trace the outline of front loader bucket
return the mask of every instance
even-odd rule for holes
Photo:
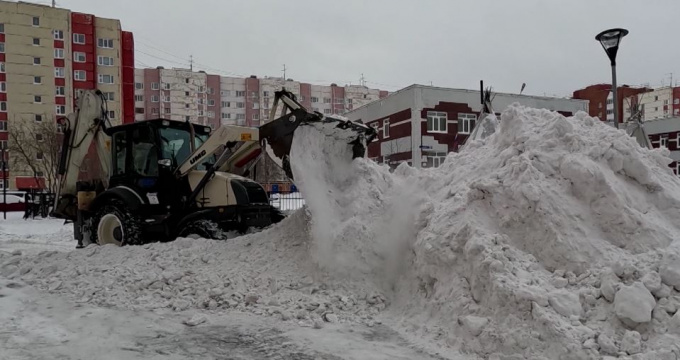
[[[352,146],[353,158],[364,157],[367,145],[377,136],[376,130],[364,124],[332,117],[327,117],[319,113],[308,111],[296,101],[294,96],[284,90],[277,92],[272,113],[275,113],[277,102],[281,97],[286,106],[291,112],[263,125],[259,128],[261,145],[267,154],[277,165],[281,167],[290,179],[294,180],[289,159],[294,133],[299,126],[313,126],[322,127],[325,133],[331,132],[335,138],[346,142],[348,146]]]

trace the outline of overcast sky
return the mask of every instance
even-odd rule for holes
[[[478,89],[480,78],[500,92],[518,92],[523,82],[527,83],[526,94],[565,96],[589,84],[611,81],[609,62],[594,36],[602,30],[614,27],[625,27],[631,32],[623,41],[617,60],[618,83],[659,85],[680,79],[680,0],[333,0],[64,0],[56,0],[59,6],[104,17],[120,19],[124,30],[134,31],[137,66],[188,67],[189,55],[193,55],[197,68],[224,75],[281,76],[284,62],[288,68],[286,76],[296,80],[317,83],[357,84],[363,72],[368,86],[393,91],[415,83],[449,87]]]

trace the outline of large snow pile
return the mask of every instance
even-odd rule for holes
[[[503,112],[498,130],[489,138],[469,144],[463,152],[449,155],[440,168],[419,170],[402,165],[393,172],[367,159],[347,160],[352,157],[347,145],[314,126],[299,127],[291,151],[292,170],[307,206],[270,230],[222,242],[183,239],[170,243],[121,248],[93,246],[69,253],[44,252],[36,256],[0,255],[0,276],[17,277],[49,291],[68,294],[81,301],[134,309],[169,308],[238,309],[308,324],[322,321],[383,321],[399,326],[402,332],[485,359],[598,359],[605,355],[658,359],[680,358],[680,245],[675,238],[680,231],[680,182],[670,170],[667,150],[642,150],[632,138],[582,113],[568,119],[556,113],[513,105]]]
[[[662,359],[680,356],[680,253],[680,244],[675,240],[680,231],[680,182],[669,168],[668,150],[646,150],[625,134],[581,113],[568,119],[556,113],[513,105],[503,112],[497,133],[483,141],[472,142],[463,152],[449,155],[442,167],[418,172],[404,164],[393,172],[362,158],[347,166],[334,166],[349,156],[342,144],[317,136],[315,128],[305,128],[307,141],[295,142],[291,153],[294,175],[311,211],[316,261],[333,271],[362,278],[370,274],[388,295],[390,313],[398,315],[405,331],[440,341],[472,355],[513,354],[538,358],[599,358],[603,355],[647,354],[648,358]]]

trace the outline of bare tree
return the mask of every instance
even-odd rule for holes
[[[15,120],[10,124],[8,149],[12,155],[12,168],[28,171],[31,171],[37,182],[40,177],[44,178],[47,190],[53,193],[56,192],[58,167],[59,163],[61,142],[61,135],[57,130],[57,125],[52,118],[43,116],[41,121],[37,121]]]

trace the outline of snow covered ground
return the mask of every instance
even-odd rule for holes
[[[119,248],[106,245],[74,250],[70,227],[51,220],[22,222],[19,218],[0,223],[0,347],[16,358],[42,358],[54,353],[65,357],[176,358],[427,359],[680,359],[680,180],[669,170],[668,150],[646,150],[621,132],[581,113],[569,118],[548,111],[512,106],[503,112],[498,130],[491,137],[469,144],[463,152],[449,155],[440,168],[416,170],[403,164],[393,172],[369,160],[352,158],[345,141],[329,141],[325,130],[306,125],[296,132],[291,153],[292,170],[307,205],[267,230],[219,242],[200,239],[179,239],[171,243]]]

